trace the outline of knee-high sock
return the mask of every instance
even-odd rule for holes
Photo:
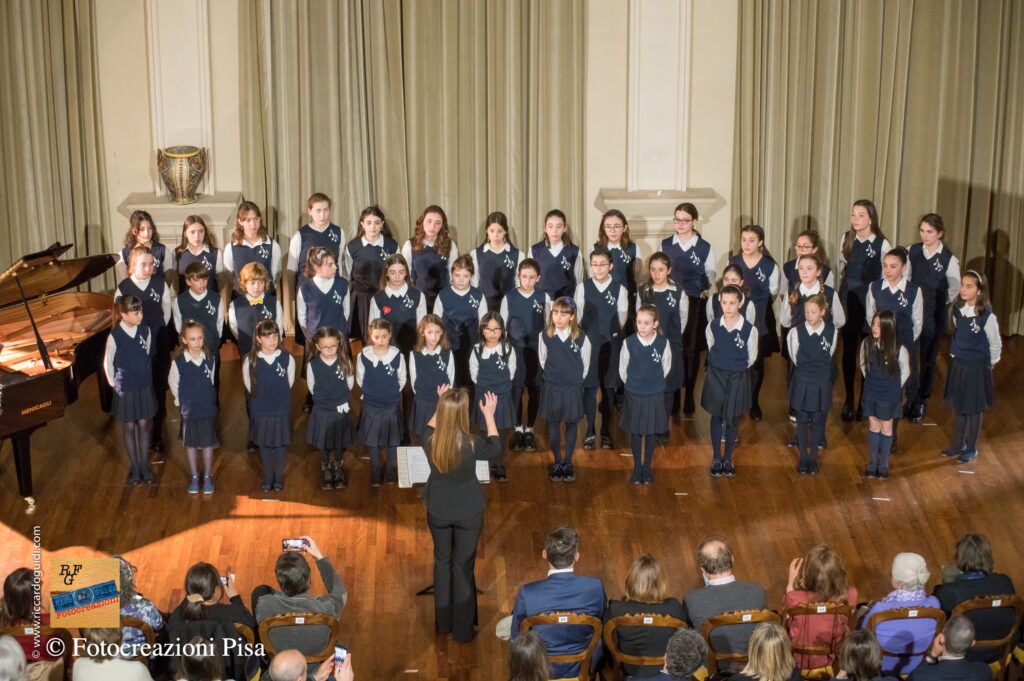
[[[563,463],[561,454],[560,427],[560,423],[556,422],[551,423],[549,422],[548,426],[549,442],[554,458],[556,464],[560,464]]]
[[[287,449],[286,447],[275,447],[274,453],[275,482],[279,484],[283,483],[283,477],[285,466],[285,460]]]
[[[583,400],[584,408],[584,413],[587,425],[586,436],[595,435],[597,407],[597,398],[598,388],[593,388],[585,388]]]
[[[576,446],[577,430],[577,422],[568,423],[567,421],[565,429],[565,450],[564,463],[571,465],[574,451]]]
[[[880,472],[887,472],[889,468],[889,457],[893,439],[892,435],[879,434],[879,462],[878,466]]]
[[[261,446],[259,449],[264,476],[263,481],[264,486],[272,486],[274,483],[274,457],[273,448]]]
[[[810,427],[811,415],[809,412],[801,411],[797,413],[796,434],[800,464],[805,464],[809,462],[810,458],[811,440]]]
[[[386,447],[387,464],[390,470],[397,471],[397,447]]]
[[[650,473],[653,463],[653,459],[655,454],[656,440],[654,436],[650,435],[645,435],[644,448],[643,471],[648,474]]]
[[[378,472],[381,470],[381,448],[375,446],[371,446],[368,448],[370,454],[372,469]]]
[[[723,434],[725,438],[724,455],[725,462],[732,463],[732,457],[736,441],[737,425],[736,417],[731,419],[724,419],[724,425]]]
[[[718,417],[712,416],[710,423],[710,429],[714,460],[721,459],[721,447],[724,428],[724,421]]]
[[[511,398],[511,404],[513,405],[514,417],[514,425],[518,428],[523,425],[522,417],[523,395],[525,389],[513,386]]]
[[[977,448],[977,444],[983,420],[983,413],[969,415],[967,418],[966,441],[966,446],[968,451],[975,451]]]
[[[869,466],[875,468],[878,466],[879,460],[880,440],[881,436],[880,432],[874,431],[869,431],[868,441],[869,455]]]
[[[632,434],[630,436],[631,449],[634,463],[633,475],[635,476],[642,470],[643,462],[643,443],[644,435]],[[653,437],[648,437],[648,441],[653,441]]]

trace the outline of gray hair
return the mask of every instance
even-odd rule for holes
[[[22,648],[14,638],[8,635],[2,635],[0,639],[0,681],[23,681],[27,680],[26,671],[26,659]]]
[[[707,652],[707,645],[702,636],[693,630],[686,628],[679,628],[671,637],[667,643],[666,650],[666,668],[671,676],[681,678],[691,678],[694,672],[702,665]]]
[[[955,656],[964,656],[975,640],[975,631],[973,623],[964,615],[958,615],[950,618],[943,630],[946,653]]]
[[[891,574],[893,581],[901,587],[908,590],[924,589],[930,577],[930,573],[925,560],[920,554],[905,552],[897,554],[893,560]]]

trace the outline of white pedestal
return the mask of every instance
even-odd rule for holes
[[[184,205],[170,203],[166,196],[145,192],[137,192],[128,195],[118,207],[118,211],[127,218],[135,210],[144,210],[150,213],[161,236],[161,241],[171,247],[176,247],[180,242],[184,219],[190,215],[199,215],[206,223],[209,233],[213,236],[216,246],[221,248],[229,241],[230,234],[234,227],[237,209],[242,200],[242,192],[222,192],[210,195],[200,195],[195,203]]]

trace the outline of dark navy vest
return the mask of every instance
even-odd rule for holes
[[[401,353],[396,353],[394,358],[389,362],[372,362],[360,352],[359,361],[363,363],[364,374],[362,388],[364,404],[377,408],[384,408],[397,407],[401,400],[399,376],[401,361]]]
[[[448,368],[451,361],[451,351],[442,349],[438,354],[430,355],[415,351],[411,353],[412,361],[415,362],[416,378],[414,389],[418,400],[426,400],[432,403],[437,401],[437,388],[450,382]]]
[[[803,376],[815,382],[830,380],[832,375],[833,357],[833,349],[831,345],[835,336],[835,326],[830,320],[826,320],[820,334],[811,335],[802,321],[795,329],[799,339],[799,347],[796,359],[797,365],[796,370]]]
[[[362,237],[358,237],[349,242],[346,247],[351,259],[350,283],[354,292],[374,293],[378,290],[384,267],[384,263],[388,256],[398,252],[398,245],[392,238],[382,237],[381,246],[373,245],[363,246]]]
[[[304,325],[309,331],[310,336],[322,327],[328,327],[335,328],[347,337],[349,330],[343,302],[348,292],[348,281],[342,277],[335,277],[330,289],[325,293],[318,287],[313,279],[308,279],[301,284],[301,288],[306,314]]]
[[[331,250],[340,269],[341,262],[339,258],[341,250],[342,238],[342,230],[340,226],[330,223],[322,232],[312,228],[308,223],[297,230],[300,237],[300,250],[298,261],[295,266],[297,280],[295,286],[300,287],[307,278],[304,274],[309,250],[314,247],[321,247]]]
[[[545,326],[546,322],[544,318],[546,294],[537,287],[530,296],[524,296],[515,288],[506,295],[508,317],[505,321],[507,334],[511,341],[522,348],[535,348],[538,336]]]
[[[263,298],[263,303],[252,306],[246,296],[240,296],[234,299],[231,304],[234,308],[237,328],[239,354],[243,356],[249,352],[253,345],[253,334],[258,323],[264,320],[275,320],[277,301],[273,295],[265,294]]]
[[[245,292],[240,283],[240,274],[245,265],[254,262],[260,263],[265,269],[270,279],[267,285],[266,292],[273,294],[277,292],[274,283],[274,274],[272,268],[273,242],[268,241],[259,243],[251,247],[244,243],[232,244],[232,262],[234,289],[238,293],[244,296]]]
[[[491,354],[487,359],[482,357],[482,348],[478,344],[474,349],[478,363],[477,388],[477,394],[481,395],[489,390],[497,395],[506,395],[511,392],[513,385],[509,370],[509,361],[514,351],[510,344],[505,344],[505,348],[499,348],[499,352]]]
[[[149,279],[149,283],[145,290],[140,289],[130,277],[125,279],[118,285],[118,289],[122,296],[131,295],[136,297],[142,302],[143,316],[143,323],[156,333],[163,329],[166,325],[162,303],[162,299],[166,284],[163,278],[155,275]]]
[[[315,407],[334,411],[340,406],[348,402],[350,393],[347,379],[338,360],[329,366],[319,356],[310,360],[308,370],[313,372],[314,382],[313,402]],[[346,351],[343,347],[340,351]]]
[[[883,241],[881,237],[877,236],[872,240],[862,242],[853,236],[850,254],[847,258],[840,287],[840,293],[843,298],[850,292],[854,292],[863,300],[868,285],[882,277],[882,259],[885,254],[881,252]]]
[[[658,309],[659,317],[659,327],[662,333],[674,347],[681,347],[683,342],[682,335],[683,330],[681,325],[680,310],[684,293],[683,289],[677,287],[658,292],[649,287],[643,287],[641,291],[642,302],[653,304]]]
[[[974,317],[968,317],[962,314],[961,308],[954,307],[952,315],[954,324],[954,331],[950,351],[951,356],[969,362],[977,362],[984,361],[990,363],[991,359],[989,340],[985,332],[987,322],[992,313],[986,312]]]
[[[520,254],[518,250],[511,246],[507,252],[494,253],[483,245],[476,249],[476,257],[479,268],[478,275],[480,289],[489,302],[495,301],[494,309],[497,309],[501,299],[516,287],[516,268]]]
[[[412,277],[415,287],[430,296],[436,296],[444,288],[450,285],[449,264],[449,256],[443,256],[432,246],[424,244],[421,251],[412,250],[410,266],[412,270]]]
[[[783,273],[788,284],[790,286],[800,283],[799,275],[797,267],[798,259],[795,258],[784,263],[783,268]],[[827,280],[830,272],[830,268],[826,263],[821,263],[821,277],[822,281]]]
[[[804,313],[804,304],[810,296],[805,296],[799,293],[799,289],[797,288],[798,296],[796,304],[790,306],[791,314],[790,328],[794,328],[803,324],[805,320]],[[822,285],[819,290],[824,293],[829,306],[828,312],[824,316],[825,320],[829,321],[833,320],[832,311],[834,309],[836,294],[835,290],[830,287]],[[788,294],[785,304],[789,305]],[[800,287],[798,282],[796,287]]]
[[[885,282],[881,280],[871,283],[870,287],[874,300],[876,313],[882,311],[891,310],[895,315],[897,333],[900,342],[909,352],[914,343],[913,314],[913,306],[920,292],[918,286],[912,282],[906,282],[905,292],[898,289],[893,293]],[[869,327],[872,320],[867,320]]]
[[[754,305],[756,314],[755,318],[758,331],[762,334],[767,332],[766,320],[768,307],[771,301],[770,278],[775,272],[777,265],[773,259],[763,255],[753,268],[747,267],[742,254],[731,256],[729,263],[738,265],[742,269],[744,285],[749,291],[749,298]]]
[[[290,387],[288,381],[288,367],[291,360],[290,354],[282,350],[272,363],[267,363],[260,355],[255,356],[256,372],[256,381],[253,387],[255,394],[250,394],[249,398],[250,416],[290,416]]]
[[[645,346],[635,334],[625,340],[629,355],[629,359],[625,387],[627,392],[642,395],[661,394],[665,389],[665,381],[663,359],[664,351],[668,341],[663,335],[658,334],[651,345]]]
[[[541,277],[536,287],[550,295],[553,300],[559,296],[573,296],[577,283],[575,277],[575,264],[579,254],[579,247],[563,242],[562,249],[557,257],[552,255],[544,240],[533,245],[531,251],[533,258],[539,263]]]
[[[625,287],[631,295],[636,295],[637,283],[635,278],[634,265],[637,255],[637,247],[636,243],[631,243],[626,249],[609,247],[608,249],[612,256],[612,266],[611,275],[614,281]]]
[[[545,331],[541,336],[546,347],[547,353],[543,374],[545,382],[552,385],[581,387],[583,383],[583,373],[584,369],[582,353],[582,349],[585,336],[581,334],[579,338],[573,340],[571,335],[563,342],[556,334],[549,337]]]
[[[449,342],[452,350],[458,350],[461,346],[463,335],[471,345],[479,342],[479,307],[483,299],[482,293],[475,287],[471,287],[465,295],[459,295],[449,286],[442,290],[438,296],[442,303]]]
[[[747,369],[749,355],[748,351],[751,333],[753,326],[747,320],[743,319],[741,324],[736,329],[731,331],[725,328],[719,320],[709,324],[714,340],[714,344],[708,354],[708,363],[713,367],[722,371],[735,372],[741,372]]]
[[[410,352],[415,345],[417,338],[417,312],[423,293],[412,287],[407,287],[406,295],[398,296],[389,295],[386,288],[381,290],[374,294],[373,299],[380,313],[380,317],[387,320],[391,323],[396,346],[404,352]]]
[[[149,247],[155,262],[154,276],[162,275],[164,272],[164,262],[166,255],[166,246],[161,243],[152,243]],[[130,254],[132,249],[125,245],[121,250],[121,257],[126,267],[128,267]]]
[[[946,276],[953,257],[952,252],[944,246],[940,252],[933,255],[930,259],[925,257],[923,243],[916,243],[909,248],[909,260],[911,264],[911,281],[918,285],[923,296],[924,326],[930,330],[942,326],[946,313],[946,307],[948,303],[949,283]]]
[[[674,241],[674,237],[668,237],[662,241],[661,249],[672,261],[671,274],[672,280],[682,287],[683,291],[692,298],[699,297],[702,292],[710,288],[710,284],[705,267],[705,263],[710,253],[710,244],[699,236],[697,241],[691,249],[685,251]]]
[[[895,369],[891,375],[882,362],[882,353],[874,348],[873,344],[869,338],[868,343],[868,353],[867,372],[864,379],[864,396],[873,400],[893,402],[900,400],[901,388],[901,374],[897,360]]]
[[[184,294],[188,287],[185,277],[185,273],[188,266],[197,262],[201,262],[206,268],[208,272],[208,291],[215,293],[219,292],[219,287],[215,270],[218,254],[218,249],[213,247],[208,247],[210,251],[202,251],[197,255],[192,253],[187,248],[178,253],[177,258],[177,271],[180,277],[181,287],[181,292]]]
[[[197,321],[204,326],[204,345],[211,354],[215,356],[220,345],[221,329],[217,327],[217,307],[220,301],[216,294],[212,293],[208,289],[204,299],[196,300],[188,290],[174,300],[183,321],[190,319]]]
[[[613,280],[609,284],[603,293],[598,291],[593,279],[588,279],[584,284],[584,305],[580,321],[581,326],[587,333],[596,352],[598,346],[609,342],[620,330],[618,315],[618,296],[622,286]]]
[[[191,419],[212,418],[217,416],[217,401],[216,390],[212,380],[214,368],[214,360],[210,358],[204,358],[202,364],[198,366],[187,359],[186,353],[182,352],[174,361],[179,375],[178,398],[180,406],[180,412],[183,419]]]
[[[120,324],[116,324],[110,332],[115,341],[115,351],[113,362],[115,373],[115,384],[120,386],[122,391],[133,391],[142,389],[152,384],[152,358],[145,346],[146,341],[151,338],[150,330],[142,323],[136,329],[136,334],[134,339],[124,331]]]

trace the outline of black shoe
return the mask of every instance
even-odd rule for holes
[[[818,474],[820,470],[819,466],[816,462],[808,465],[807,469],[809,475],[813,476]]]
[[[763,415],[759,405],[755,405],[751,407],[750,414],[752,420],[756,422],[761,422]]]
[[[642,481],[643,485],[649,485],[653,484],[653,471],[647,471],[642,477]]]
[[[333,486],[334,489],[344,489],[347,485],[347,477],[343,468],[339,464],[334,471]]]
[[[642,473],[638,470],[634,470],[631,476],[630,482],[634,485],[639,485],[643,483]]]
[[[509,446],[512,451],[522,451],[523,449],[524,433],[521,431],[515,431],[512,435],[510,439]]]
[[[868,465],[863,472],[863,476],[866,478],[878,478],[878,472],[877,468],[870,465]]]
[[[877,478],[881,480],[887,480],[889,476],[889,470],[887,469],[879,468],[877,472]]]
[[[371,487],[380,487],[382,483],[382,479],[383,477],[381,469],[373,469],[371,476]]]
[[[261,491],[265,494],[269,493],[272,489],[273,488],[272,484],[265,483],[261,485]]]
[[[610,450],[614,449],[614,445],[611,436],[607,434],[603,434],[600,438],[600,444],[602,449],[606,450]]]
[[[692,416],[696,410],[694,401],[692,396],[688,392],[684,401],[683,410],[683,414],[687,416]]]
[[[715,459],[712,464],[711,469],[711,477],[721,477],[723,474],[723,465],[721,460]]]
[[[385,481],[389,484],[398,484],[398,474],[397,469],[393,467],[389,467],[386,473],[385,477]]]
[[[562,480],[562,468],[561,464],[556,464],[551,465],[549,472],[549,480],[554,482]]]
[[[977,459],[978,455],[978,451],[976,449],[975,450],[963,451],[957,458],[958,463],[970,463]]]
[[[533,431],[527,431],[524,433],[522,449],[526,451],[532,452],[536,451],[536,440]]]
[[[962,444],[959,448],[955,448],[951,445],[950,447],[942,451],[941,454],[944,457],[949,458],[958,457],[966,452],[966,448]]]
[[[787,443],[787,447],[794,448],[798,448],[799,446],[798,440],[796,436],[792,437]]]
[[[726,477],[735,477],[736,473],[735,469],[731,461],[727,461],[723,463],[723,469],[722,474]]]
[[[258,448],[256,444],[252,441],[250,440],[247,444],[247,452],[250,453],[256,453],[258,452]]]
[[[565,482],[573,482],[576,478],[572,464],[564,464],[562,467],[562,471],[561,480]]]
[[[328,466],[323,468],[323,474],[321,486],[321,489],[326,490],[334,489],[334,473],[331,467]]]
[[[152,485],[156,484],[156,479],[154,475],[150,469],[147,466],[142,472],[142,480],[148,485]]]
[[[662,446],[669,444],[669,436],[666,432],[665,434],[657,434],[655,437],[657,445]]]
[[[276,482],[273,486],[273,491],[278,492],[279,492],[283,491],[284,487],[282,482]]]
[[[796,472],[800,475],[804,475],[808,474],[808,470],[807,465],[802,462],[799,462],[796,468]]]
[[[164,443],[160,440],[153,440],[150,444],[149,449],[153,452],[161,455],[166,453],[166,449]]]
[[[908,417],[911,422],[918,423],[922,422],[924,418],[926,409],[926,404],[922,401],[917,401],[914,405],[910,415]]]
[[[843,421],[850,422],[855,419],[855,413],[853,408],[850,403],[845,403],[841,413],[841,418]]]
[[[595,450],[596,436],[592,434],[585,436],[583,443],[583,450]]]
[[[858,404],[855,415],[857,421],[863,421],[864,419],[863,408],[861,404]]]
[[[508,477],[506,469],[503,465],[497,465],[491,467],[491,474],[497,482],[503,482],[507,481]]]

